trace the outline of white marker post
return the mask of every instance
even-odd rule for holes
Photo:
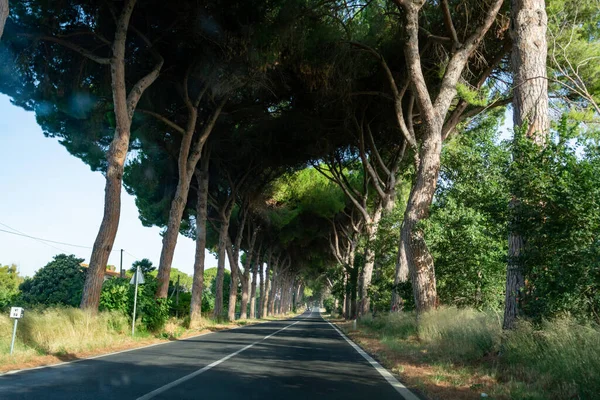
[[[136,311],[137,302],[138,284],[143,284],[144,282],[144,278],[140,270],[140,267],[138,266],[135,273],[130,282],[130,284],[134,284],[135,286],[134,303],[133,315],[132,326],[132,336],[134,336],[135,329]]]
[[[10,314],[10,318],[14,318],[14,325],[12,338],[10,352],[11,356],[13,354],[14,346],[16,335],[18,320],[24,316],[24,309],[20,307],[11,307]]]

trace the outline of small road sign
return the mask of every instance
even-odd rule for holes
[[[21,307],[11,307],[10,312],[10,318],[17,319],[23,318],[24,314],[24,309]]]
[[[10,314],[10,318],[14,319],[14,323],[13,332],[11,343],[10,352],[11,356],[13,354],[17,328],[18,322],[19,319],[23,318],[24,314],[24,309],[21,307],[11,307]]]

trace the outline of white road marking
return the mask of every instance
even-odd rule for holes
[[[71,361],[62,362],[54,364],[8,371],[4,373],[0,373],[0,377],[6,375],[10,375],[28,371],[48,368],[52,368],[80,362],[90,360],[101,358],[128,352],[139,350],[162,345],[171,344],[196,338],[221,332],[225,332],[247,327],[269,323],[275,321],[272,320],[263,322],[247,324],[227,329],[199,334],[175,341],[171,341],[152,344],[123,350],[79,359]]]
[[[138,400],[146,400],[151,399],[162,393],[191,379],[207,371],[231,358],[256,345],[262,342],[296,324],[301,321],[299,320],[267,336],[262,339],[255,342],[210,364],[194,372],[180,378],[170,383],[156,389],[136,399]]]
[[[383,367],[375,360],[368,354],[357,345],[335,326],[331,322],[327,321],[323,318],[331,327],[335,330],[364,358],[372,365],[401,396],[406,400],[420,400],[417,396],[395,378],[388,370]]]

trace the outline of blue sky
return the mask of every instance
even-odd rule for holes
[[[102,217],[104,190],[104,178],[101,173],[93,172],[80,160],[70,155],[56,139],[46,138],[37,124],[34,113],[25,111],[12,105],[7,96],[0,95],[0,192],[0,230],[10,230],[8,226],[25,234],[50,240],[91,247],[95,239]],[[133,197],[122,191],[122,210],[119,228],[109,263],[118,267],[121,247],[126,250],[123,257],[123,267],[129,267],[136,258],[149,258],[157,267],[161,249],[160,228],[144,228],[138,218],[138,213]],[[36,270],[48,263],[54,255],[64,252],[89,260],[91,249],[73,247],[60,244],[44,244],[38,241],[0,231],[0,264],[17,264],[22,275],[32,276]],[[195,242],[180,235],[174,257],[173,266],[189,274],[193,271]],[[207,251],[206,268],[216,266],[216,259]]]

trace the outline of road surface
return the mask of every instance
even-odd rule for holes
[[[10,374],[0,375],[0,399],[242,399],[311,399],[344,399],[413,400],[418,399],[372,359],[345,338],[316,311],[308,311],[298,317],[283,321],[276,321],[234,329],[76,362]]]

